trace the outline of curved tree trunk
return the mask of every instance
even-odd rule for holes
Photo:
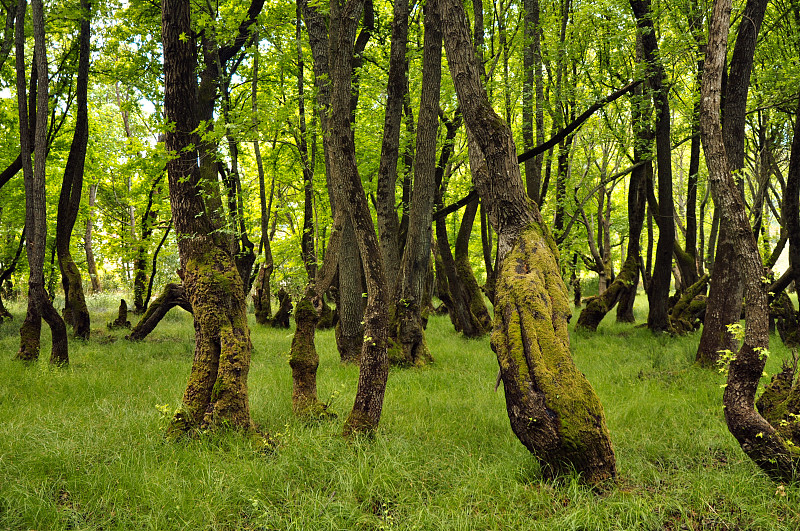
[[[131,340],[142,340],[146,337],[153,331],[163,318],[173,307],[178,306],[190,313],[193,313],[193,309],[187,297],[183,284],[170,283],[165,285],[161,293],[148,307],[145,313],[126,339]]]
[[[310,283],[302,299],[298,302],[295,312],[296,328],[291,345],[289,357],[289,364],[292,370],[293,387],[292,404],[294,414],[300,418],[316,419],[332,415],[327,410],[327,405],[318,400],[317,391],[316,374],[319,363],[319,359],[314,342],[316,326],[322,305],[321,300],[314,288],[314,284]]]
[[[26,196],[26,218],[27,252],[29,267],[28,308],[25,320],[20,329],[20,349],[15,358],[25,361],[34,361],[38,359],[40,344],[41,320],[45,319],[51,330],[52,346],[50,363],[60,365],[68,364],[68,343],[65,323],[54,307],[45,289],[44,274],[44,258],[47,233],[46,222],[45,179],[47,147],[48,95],[48,78],[44,26],[44,8],[41,0],[33,0],[31,5],[35,47],[31,76],[37,76],[37,90],[31,90],[31,114],[35,115],[33,143],[29,128],[28,105],[25,100],[26,88],[25,77],[24,24],[17,24],[15,33],[16,51],[16,80],[20,129],[20,144]],[[25,20],[26,0],[18,0],[17,21]],[[30,163],[33,152],[35,164]]]
[[[518,437],[539,459],[547,476],[561,474],[574,470],[580,473],[582,482],[594,483],[616,476],[615,459],[600,402],[590,385],[571,360],[567,322],[570,314],[566,291],[557,262],[557,251],[537,208],[527,200],[521,179],[515,147],[509,127],[494,112],[481,85],[479,69],[468,31],[463,7],[458,0],[440,0],[442,19],[449,21],[445,27],[444,40],[451,72],[466,124],[473,132],[486,160],[490,179],[473,181],[498,234],[501,259],[495,306],[495,329],[491,338],[500,366],[511,426]]]
[[[379,424],[388,372],[387,349],[388,317],[388,296],[382,256],[356,163],[354,139],[350,133],[352,85],[352,62],[356,29],[363,7],[363,0],[348,0],[342,4],[336,0],[331,3],[331,79],[332,83],[329,139],[334,177],[337,181],[334,188],[339,195],[336,200],[338,207],[347,204],[364,269],[367,288],[367,302],[364,313],[364,338],[360,360],[359,380],[353,407],[345,423],[344,432],[346,436],[355,433],[373,433]]]
[[[767,4],[766,0],[747,0],[731,60],[725,99],[725,120],[721,126],[727,160],[733,173],[744,168],[744,134],[746,105],[753,59],[758,34]],[[729,268],[724,266],[718,269],[713,268],[706,316],[696,358],[701,365],[714,366],[721,350],[737,351],[738,343],[727,329],[727,325],[740,322],[744,280],[738,268]],[[721,213],[714,265],[734,263],[738,256],[737,241],[730,233],[732,229],[723,222],[725,216]],[[715,203],[715,218],[719,209]]]
[[[637,282],[639,272],[637,260],[637,255],[633,255],[629,254],[620,272],[609,287],[596,297],[591,297],[587,303],[586,307],[581,311],[576,327],[585,330],[595,331],[600,323],[607,313],[611,311],[618,302],[623,293]]]
[[[762,284],[763,269],[758,249],[747,217],[742,199],[736,188],[730,169],[720,125],[720,87],[725,60],[731,8],[731,0],[715,0],[703,78],[700,127],[714,201],[722,216],[722,224],[727,226],[736,252],[734,261],[723,263],[717,259],[714,273],[724,268],[739,270],[744,281],[746,306],[745,333],[742,346],[730,363],[723,400],[726,423],[746,454],[771,477],[779,481],[796,481],[798,460],[796,447],[789,446],[783,437],[754,407],[755,394],[767,359],[764,353],[768,346],[768,314],[766,289]]]

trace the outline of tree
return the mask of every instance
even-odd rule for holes
[[[442,49],[441,20],[434,5],[427,3],[424,9],[425,40],[423,46],[423,83],[417,133],[413,194],[409,216],[408,231],[394,293],[394,310],[390,314],[390,340],[392,344],[389,355],[392,362],[400,364],[421,365],[429,362],[433,359],[425,341],[422,319],[423,296],[431,251],[431,226],[436,184],[436,143],[438,135],[438,117],[441,75],[441,55]]]
[[[722,124],[725,149],[731,171],[737,174],[743,168],[745,115],[754,51],[759,30],[766,6],[766,0],[748,0],[739,28],[731,62],[724,107],[725,119]],[[712,367],[718,358],[718,353],[723,350],[735,351],[739,345],[734,336],[728,332],[727,326],[740,320],[744,278],[742,279],[738,268],[723,267],[719,271],[713,269],[706,315],[696,358],[699,364]],[[720,226],[714,263],[732,263],[738,252],[735,248],[736,243],[730,237],[729,229],[721,219],[728,219],[720,212]],[[715,200],[715,211],[719,208]],[[740,188],[739,194],[744,198]]]
[[[51,330],[52,338],[51,363],[59,365],[67,364],[69,360],[66,327],[63,320],[54,307],[45,289],[44,272],[44,257],[47,233],[46,226],[45,177],[47,151],[48,99],[48,75],[44,23],[44,8],[41,0],[33,0],[31,6],[34,35],[34,57],[30,75],[37,78],[37,90],[31,90],[30,108],[35,110],[33,143],[29,130],[28,104],[26,98],[24,36],[24,23],[27,4],[25,0],[18,0],[16,35],[16,81],[20,130],[20,146],[26,193],[26,244],[29,267],[28,306],[26,317],[20,329],[20,350],[17,354],[17,358],[24,361],[33,361],[38,358],[40,341],[41,319],[45,319]],[[34,165],[30,164],[32,152],[34,157]],[[33,99],[35,93],[35,108]]]
[[[483,180],[474,173],[473,180],[499,238],[500,267],[495,304],[496,321],[491,340],[498,359],[505,389],[507,408],[512,427],[518,438],[540,459],[546,476],[558,475],[573,469],[581,473],[583,482],[593,483],[616,476],[615,460],[600,402],[586,379],[571,360],[566,326],[569,309],[566,292],[557,263],[557,251],[537,208],[526,199],[510,129],[494,112],[481,85],[479,66],[471,43],[462,4],[456,0],[440,0],[440,16],[448,22],[444,31],[444,41],[451,73],[467,127],[471,129],[486,161],[489,179]]]
[[[655,332],[670,330],[668,315],[668,299],[671,277],[672,256],[675,240],[675,228],[673,218],[671,143],[670,136],[670,112],[668,96],[668,89],[665,85],[665,72],[659,53],[657,38],[650,8],[650,0],[631,0],[630,3],[642,35],[642,40],[646,70],[646,78],[652,91],[656,118],[654,129],[658,167],[658,210],[655,218],[659,228],[659,237],[656,249],[656,259],[648,291],[649,310],[648,319],[648,327]]]
[[[350,128],[352,85],[352,61],[357,27],[363,7],[363,0],[332,0],[330,18],[331,60],[330,64],[331,98],[330,130],[327,130],[336,202],[338,206],[348,205],[348,215],[353,227],[364,270],[367,289],[367,303],[364,312],[364,338],[360,359],[359,381],[353,408],[345,423],[345,434],[373,432],[377,428],[381,414],[388,371],[387,350],[388,315],[387,303],[389,299],[382,257],[355,159],[355,147]]]
[[[88,339],[90,334],[90,318],[84,295],[80,272],[70,252],[70,241],[79,210],[83,184],[84,166],[87,149],[89,132],[88,115],[88,84],[90,56],[90,37],[91,3],[87,0],[82,0],[79,39],[79,53],[76,95],[77,109],[73,139],[66,164],[58,208],[58,216],[56,230],[56,245],[65,296],[64,319],[73,327],[76,338]]]
[[[702,81],[700,127],[714,202],[721,214],[721,223],[728,227],[734,253],[732,262],[716,262],[715,273],[723,268],[740,271],[744,282],[746,306],[745,329],[742,345],[730,362],[723,400],[726,423],[746,454],[769,475],[778,481],[796,481],[798,459],[794,445],[790,446],[779,432],[757,412],[754,406],[755,395],[766,360],[765,353],[769,342],[767,296],[766,289],[762,282],[763,268],[754,236],[745,212],[744,204],[735,184],[723,137],[720,112],[722,74],[725,62],[731,7],[730,0],[715,0]]]
[[[247,381],[252,346],[247,323],[244,285],[237,269],[228,239],[219,229],[221,224],[214,217],[214,205],[221,202],[215,180],[210,182],[199,166],[201,141],[197,132],[202,114],[198,108],[198,89],[196,71],[195,40],[192,33],[190,3],[185,0],[165,0],[162,5],[162,35],[164,50],[164,112],[170,126],[165,136],[166,148],[172,157],[167,164],[171,203],[181,262],[181,277],[194,312],[195,334],[195,357],[181,408],[175,415],[170,426],[170,433],[175,434],[201,426],[213,427],[228,426],[245,430],[253,429],[249,408]]]

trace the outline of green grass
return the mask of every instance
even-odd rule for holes
[[[12,359],[17,349],[22,306],[12,306],[18,319],[0,326],[0,529],[232,529],[531,529],[535,530],[680,529],[800,529],[800,489],[776,485],[757,470],[727,431],[721,412],[722,375],[692,366],[699,334],[677,338],[655,337],[646,330],[604,321],[596,334],[572,334],[573,355],[603,400],[618,461],[619,483],[599,493],[580,485],[575,477],[543,481],[536,462],[510,431],[501,389],[493,392],[497,366],[487,340],[471,341],[455,335],[447,317],[432,318],[427,337],[437,363],[425,369],[391,370],[380,431],[374,440],[344,441],[339,434],[354,397],[358,368],[339,364],[332,331],[318,333],[320,395],[340,415],[336,421],[309,425],[295,420],[291,413],[291,375],[287,360],[291,332],[258,327],[251,321],[254,349],[250,381],[252,415],[257,423],[280,441],[276,451],[264,456],[239,435],[210,435],[197,440],[169,443],[163,436],[168,414],[179,404],[193,355],[191,316],[175,309],[146,342],[128,343],[122,331],[107,332],[104,325],[115,317],[117,297],[90,298],[94,327],[91,342],[70,342],[71,366],[61,370],[48,367],[48,330],[43,326],[45,348],[40,363],[26,367]],[[776,339],[767,372],[774,373],[787,353]]]

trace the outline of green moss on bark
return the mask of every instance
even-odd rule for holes
[[[513,430],[527,448],[539,458],[546,476],[560,475],[573,469],[581,473],[584,481],[594,483],[615,476],[615,460],[601,404],[588,381],[571,360],[567,322],[570,312],[566,290],[554,256],[541,229],[534,226],[524,232],[504,258],[498,281],[495,308],[496,324],[491,343],[497,355],[506,392],[507,409]]]

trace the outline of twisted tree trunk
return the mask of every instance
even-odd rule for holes
[[[566,290],[557,262],[557,251],[537,208],[527,199],[520,174],[515,147],[509,127],[492,109],[481,83],[478,63],[471,43],[463,6],[459,0],[440,0],[442,20],[446,20],[444,39],[450,69],[466,124],[473,133],[486,161],[488,180],[473,174],[473,181],[499,237],[500,268],[495,303],[495,329],[492,335],[492,344],[499,362],[512,429],[525,446],[538,457],[547,476],[564,474],[574,470],[580,473],[582,481],[594,483],[616,476],[615,459],[600,402],[583,374],[575,367],[570,354],[567,321],[570,313]]]

